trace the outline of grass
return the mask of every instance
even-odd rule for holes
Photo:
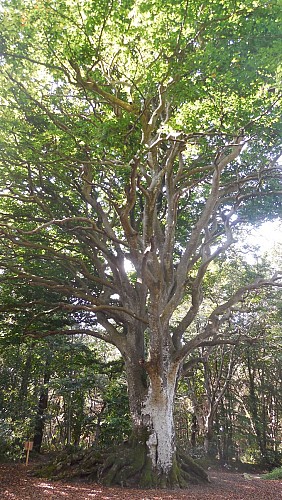
[[[282,467],[278,468],[273,469],[271,472],[262,475],[261,477],[262,479],[273,480],[281,480],[282,478]]]

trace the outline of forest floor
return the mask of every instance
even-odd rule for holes
[[[142,490],[107,487],[92,483],[53,481],[32,477],[29,473],[32,469],[32,465],[27,467],[23,464],[0,464],[0,500],[27,500],[31,499],[42,500],[110,500],[114,499],[123,500],[252,500],[282,500],[282,481],[264,480],[257,475],[226,471],[214,470],[209,471],[211,483],[204,486],[192,485],[186,490]]]

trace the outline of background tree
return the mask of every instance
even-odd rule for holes
[[[280,293],[271,292],[255,295],[249,301],[245,300],[243,308],[232,319],[228,327],[230,332],[235,329],[241,331],[241,339],[245,339],[244,343],[236,341],[234,345],[223,345],[206,347],[193,355],[188,363],[189,370],[180,387],[179,396],[184,397],[198,422],[193,454],[203,455],[204,445],[208,442],[207,450],[209,454],[218,458],[224,463],[231,464],[235,460],[252,461],[269,467],[280,464],[279,451],[280,435],[279,424],[280,405],[278,401],[281,388],[281,367],[279,330],[281,322],[280,313],[281,300]],[[221,274],[220,286],[210,287],[210,297],[212,301],[214,292],[218,296],[228,288],[228,271],[231,282],[239,278],[241,282],[243,277],[254,269],[258,272],[260,266],[271,268],[271,261],[266,262],[263,258],[260,265],[256,261],[252,264],[240,262],[237,255],[235,267],[226,259],[220,270]],[[252,251],[249,247],[248,261]],[[179,414],[183,415],[184,407]],[[208,437],[206,428],[210,432]],[[280,259],[276,254],[275,259]],[[214,273],[219,272],[214,268]]]
[[[43,342],[39,340],[19,339],[13,343],[11,335],[8,342],[6,338],[1,336],[0,343],[0,381],[1,389],[0,434],[1,448],[0,459],[19,459],[23,453],[23,442],[28,439],[34,440],[34,451],[60,451],[65,448],[74,449],[80,446],[86,448],[94,444],[100,447],[116,443],[128,438],[129,428],[128,402],[123,372],[123,364],[120,359],[113,359],[109,352],[106,360],[102,361],[99,354],[100,348],[96,343],[87,343],[86,339],[65,337],[51,338]]]
[[[86,333],[115,345],[124,358],[133,428],[132,446],[108,460],[103,469],[104,481],[147,486],[186,485],[187,481],[207,479],[204,472],[175,449],[173,419],[174,394],[183,362],[197,348],[230,341],[228,329],[221,328],[245,296],[260,288],[279,284],[279,274],[259,276],[227,294],[210,312],[200,331],[195,334],[193,325],[200,314],[205,293],[203,282],[210,266],[233,242],[233,228],[248,217],[258,220],[280,213],[281,169],[277,162],[279,156],[278,121],[279,82],[278,59],[280,49],[277,27],[278,6],[274,3],[246,3],[210,2],[204,6],[198,2],[172,4],[168,1],[112,3],[87,1],[54,3],[38,1],[32,2],[4,3],[2,11],[2,129],[0,137],[2,194],[1,243],[4,250],[1,260],[2,280],[12,280],[20,288],[28,285],[51,290],[56,296],[52,302],[43,300],[21,304],[35,319],[26,326],[25,333],[34,336]],[[77,327],[50,330],[47,318],[59,310],[70,314]],[[38,315],[46,318],[45,327],[39,330],[35,320]],[[190,300],[188,309],[177,315],[187,296]]]

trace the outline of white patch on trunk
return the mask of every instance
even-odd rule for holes
[[[142,412],[144,419],[150,421],[151,433],[147,442],[150,456],[153,465],[159,472],[168,473],[172,466],[175,449],[175,440],[173,414],[173,408],[175,385],[175,378],[171,377],[172,380],[167,382],[167,387],[163,387],[160,379],[154,381],[150,387],[147,398],[144,403]]]

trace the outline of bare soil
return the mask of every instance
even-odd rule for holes
[[[142,490],[107,487],[94,483],[52,481],[33,477],[29,473],[32,469],[32,465],[27,467],[23,464],[0,464],[0,500],[27,500],[31,499],[66,500],[109,500],[113,499],[124,500],[218,500],[282,500],[282,481],[273,481],[260,479],[258,475],[237,473],[226,471],[213,470],[209,471],[211,483],[203,486],[192,485],[186,490]]]

